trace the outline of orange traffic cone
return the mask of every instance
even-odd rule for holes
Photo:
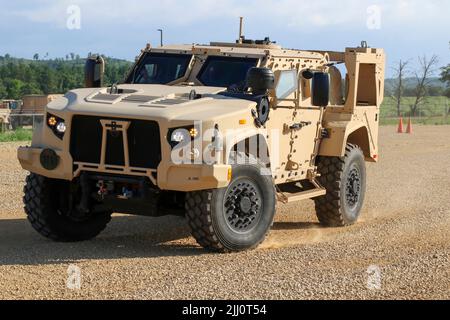
[[[409,119],[406,133],[409,134],[413,134],[412,120],[411,117]]]
[[[398,133],[401,134],[404,132],[404,128],[403,119],[404,118],[400,117],[398,129]]]

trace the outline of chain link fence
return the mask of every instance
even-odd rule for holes
[[[2,133],[12,131],[23,129],[33,130],[36,125],[42,123],[44,116],[43,114],[10,114],[10,115],[0,118],[1,125],[0,130]]]

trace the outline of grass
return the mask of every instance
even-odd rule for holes
[[[15,142],[31,141],[32,137],[32,130],[30,129],[17,129],[19,130],[2,132],[0,134],[0,142],[12,142],[17,141]]]

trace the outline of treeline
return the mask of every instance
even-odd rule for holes
[[[426,89],[426,95],[432,97],[445,96],[450,94],[450,90],[446,87],[445,83],[436,77],[430,79],[430,85]],[[404,97],[415,97],[416,95],[417,83],[417,79],[410,77],[412,78],[405,78],[402,92]],[[398,79],[386,79],[385,88],[385,96],[391,96],[395,95],[397,89],[396,88]]]
[[[39,56],[35,55],[34,60],[21,59],[13,58],[8,55],[0,56],[0,99],[20,99],[23,95],[34,94],[51,94],[64,93],[75,88],[79,88],[84,86],[84,69],[85,59],[81,58],[77,55],[72,54],[65,57],[47,60],[39,60]],[[105,75],[105,82],[109,84],[122,81],[132,64],[131,62],[108,57],[104,57],[107,63]]]

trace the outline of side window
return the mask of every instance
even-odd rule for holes
[[[145,66],[146,71],[149,78],[154,78],[156,74],[156,65],[154,64],[149,64]]]
[[[289,70],[287,71],[281,71],[280,75],[276,89],[276,95],[279,100],[285,99],[291,95],[291,94],[297,90],[298,82],[297,70]]]

